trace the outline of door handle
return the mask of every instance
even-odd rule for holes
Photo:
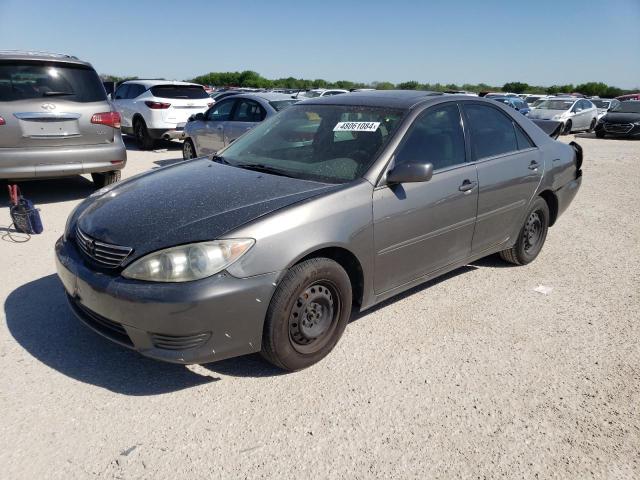
[[[473,182],[467,179],[466,178],[460,186],[459,185],[459,190],[466,193],[470,193],[477,185],[477,182],[473,181]]]
[[[539,166],[538,162],[534,161],[531,161],[530,165],[527,167],[531,170],[537,170],[537,169]]]

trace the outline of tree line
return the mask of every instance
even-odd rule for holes
[[[384,81],[365,83],[345,80],[329,81],[322,79],[304,79],[292,77],[273,79],[267,79],[255,71],[247,70],[240,72],[212,72],[197,76],[186,81],[207,85],[222,87],[278,88],[297,89],[326,88],[352,89],[359,88],[373,88],[381,90],[399,89],[406,90],[423,90],[444,92],[462,90],[476,93],[501,91],[516,93],[541,93],[553,95],[561,93],[581,93],[589,96],[614,97],[640,90],[626,90],[600,82],[589,82],[581,84],[571,84],[544,86],[530,85],[524,82],[508,82],[501,86],[491,85],[485,83],[471,84],[461,84],[421,83],[417,81],[408,81],[395,84],[391,82]],[[119,77],[111,75],[101,75],[102,80],[120,82],[138,77]]]

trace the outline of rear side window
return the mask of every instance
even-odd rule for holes
[[[151,93],[156,97],[174,99],[201,99],[210,98],[202,86],[194,85],[158,85],[150,88]]]
[[[489,106],[474,104],[465,104],[464,109],[469,122],[469,128],[471,140],[472,153],[475,160],[510,153],[518,150],[518,143],[516,137],[516,133],[512,119],[495,108]]]
[[[145,89],[143,85],[137,84],[130,84],[126,99],[127,98],[132,99],[136,98],[140,95],[145,92]]]
[[[35,99],[58,98],[82,103],[91,102],[106,101],[106,93],[103,85],[95,71],[86,66],[53,62],[15,61],[0,62],[0,101],[13,101]]]
[[[466,162],[464,134],[461,125],[459,109],[455,103],[444,106],[430,109],[423,114],[415,121],[395,157],[395,165],[408,162],[417,163],[432,163],[434,170],[445,168]]]
[[[266,111],[257,103],[251,100],[245,99],[238,99],[233,118],[234,121],[247,122],[261,122],[266,117]]]

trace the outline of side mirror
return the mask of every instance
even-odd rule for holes
[[[404,163],[394,167],[394,168],[387,173],[386,180],[388,184],[415,183],[428,181],[432,178],[433,172],[433,165],[430,163]]]

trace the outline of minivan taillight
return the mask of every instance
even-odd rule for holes
[[[100,124],[109,126],[115,128],[121,128],[121,118],[119,112],[103,112],[94,114],[91,119],[91,123],[96,124]]]
[[[171,104],[170,103],[166,103],[150,101],[145,101],[145,103],[149,108],[154,109],[167,109],[169,108]]]
[[[5,125],[6,123],[3,117],[0,116],[0,126]]]

